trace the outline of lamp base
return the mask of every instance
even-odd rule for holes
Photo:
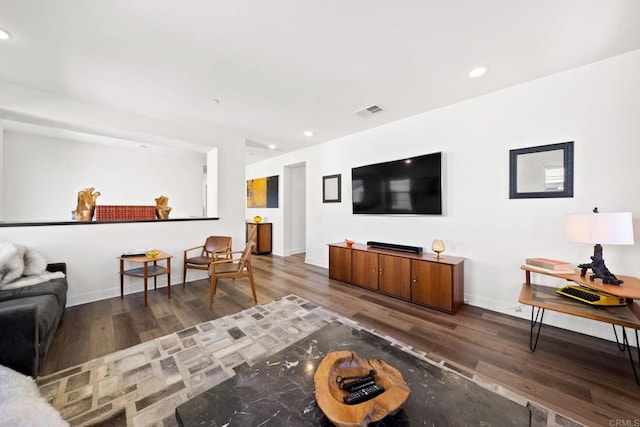
[[[581,277],[585,277],[587,269],[591,269],[593,273],[588,279],[593,282],[595,278],[601,278],[604,284],[619,285],[623,283],[623,280],[618,279],[614,274],[609,271],[605,264],[602,254],[602,247],[599,243],[594,246],[594,255],[590,257],[593,262],[589,263],[579,264],[578,266],[581,270]]]

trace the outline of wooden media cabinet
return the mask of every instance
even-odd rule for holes
[[[350,248],[344,243],[329,244],[329,278],[348,283],[453,314],[462,306],[464,297],[464,258],[442,256],[438,259],[432,254],[420,254],[368,247],[362,244],[353,244]]]

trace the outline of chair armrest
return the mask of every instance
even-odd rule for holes
[[[65,274],[66,276],[66,263],[51,263],[47,265],[46,270],[46,271],[51,272],[61,272]]]
[[[186,261],[187,255],[187,253],[196,249],[201,249],[201,251],[204,247],[204,245],[199,245],[201,246],[197,246],[186,249],[182,252],[184,252],[184,258]]]
[[[32,304],[4,307],[0,304],[0,364],[8,367],[36,379],[38,371],[39,355],[38,316],[36,306]]]

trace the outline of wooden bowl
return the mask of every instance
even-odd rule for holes
[[[400,410],[410,395],[410,390],[399,371],[380,359],[362,359],[355,352],[345,351],[338,351],[327,354],[318,367],[314,376],[316,403],[332,423],[340,427],[366,426]],[[372,368],[376,372],[374,379],[376,383],[381,385],[386,389],[383,393],[367,401],[353,405],[348,405],[343,402],[343,397],[349,393],[340,389],[336,379],[339,375],[343,377],[361,375],[366,375]]]

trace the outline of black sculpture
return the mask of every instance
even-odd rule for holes
[[[623,283],[623,280],[618,279],[614,274],[610,272],[606,266],[602,256],[602,247],[599,243],[594,246],[594,255],[590,257],[593,262],[589,263],[579,264],[578,266],[581,270],[581,277],[585,277],[587,269],[591,269],[593,273],[588,279],[593,282],[595,278],[601,278],[604,284],[619,285]]]

